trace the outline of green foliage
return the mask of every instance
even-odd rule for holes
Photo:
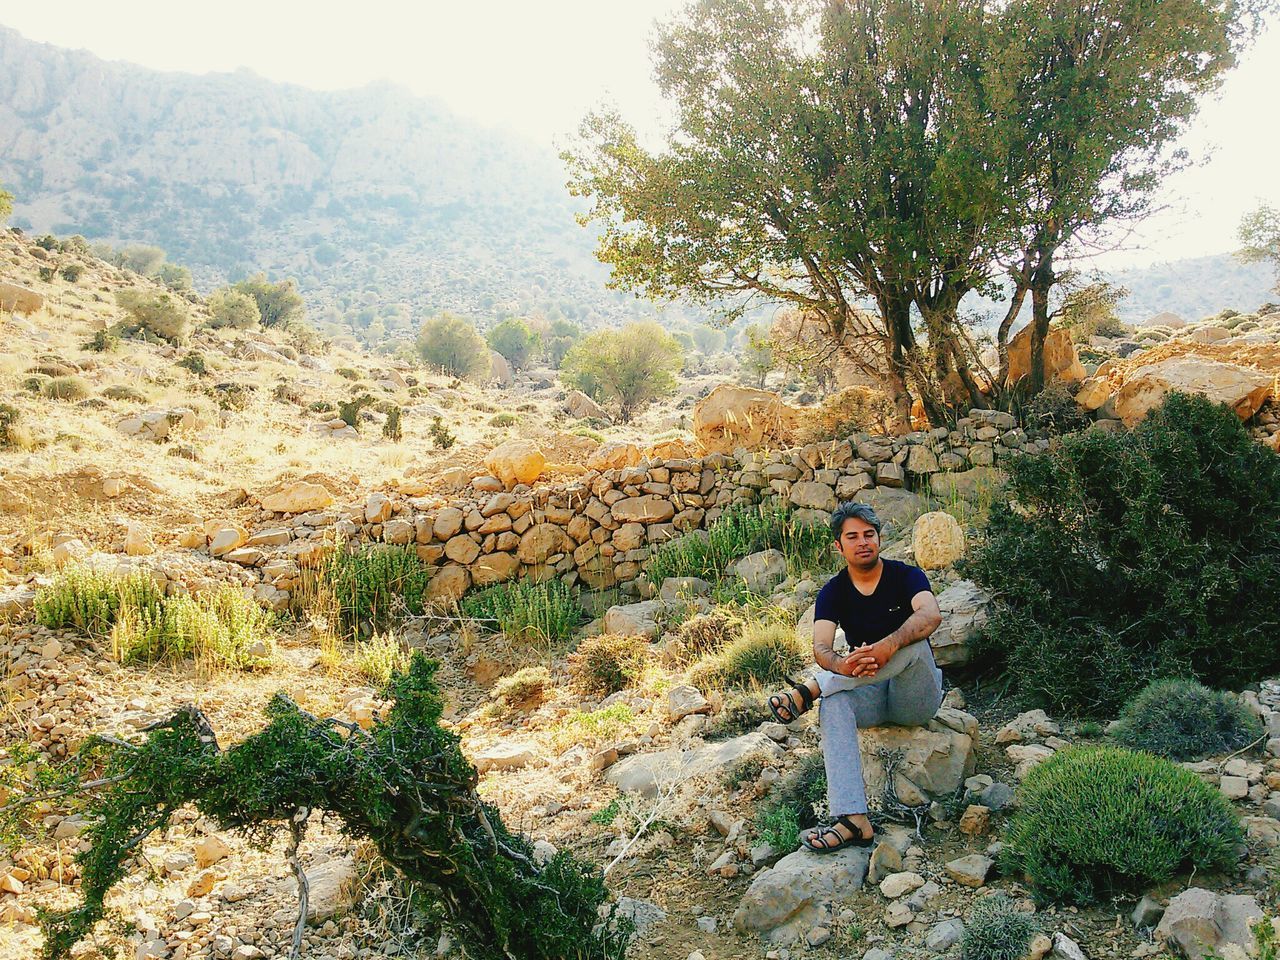
[[[567,661],[573,687],[584,695],[603,697],[629,686],[639,677],[651,655],[649,640],[641,636],[605,635],[584,639]]]
[[[602,826],[610,826],[621,812],[621,803],[615,798],[599,810],[596,811],[588,818],[591,823]]]
[[[562,320],[557,320],[552,323],[547,334],[543,339],[544,355],[548,363],[554,368],[559,369],[567,353],[582,335],[582,329],[576,324]]]
[[[428,429],[429,434],[435,448],[445,450],[450,449],[456,441],[456,437],[443,422],[442,417],[433,417],[432,422]]]
[[[91,394],[88,383],[81,377],[76,375],[54,376],[42,384],[42,395],[47,399],[75,401],[83,399]]]
[[[191,290],[192,284],[192,277],[190,271],[187,267],[170,263],[163,263],[155,273],[155,277],[169,289],[176,292],[185,292]]]
[[[404,672],[407,668],[410,657],[410,652],[406,644],[392,632],[376,633],[367,640],[357,640],[354,657],[354,662],[360,674],[370,681],[380,686],[386,686],[394,672]]]
[[[455,377],[464,378],[481,378],[489,373],[489,348],[481,336],[470,323],[460,317],[444,314],[427,320],[422,324],[417,341],[418,354],[425,363]]]
[[[467,617],[484,622],[485,627],[492,631],[500,631],[511,640],[555,643],[566,641],[585,619],[585,613],[575,592],[561,581],[553,579],[538,583],[526,579],[496,584],[464,597],[460,605],[461,612]]]
[[[605,707],[591,711],[572,713],[564,717],[553,731],[553,743],[562,748],[571,745],[591,746],[603,742],[616,742],[620,739],[633,734],[642,721],[628,703],[615,703]]]
[[[704,728],[702,735],[706,740],[712,741],[732,738],[755,730],[760,724],[771,720],[771,715],[763,698],[757,694],[737,694],[727,697],[723,706],[711,719]]]
[[[1124,708],[1112,733],[1118,743],[1136,750],[1143,750],[1177,761],[1196,761],[1214,754],[1233,752],[1257,740],[1264,733],[1261,721],[1243,702],[1225,692],[1213,690],[1195,681],[1172,678],[1154,682],[1135,696]]]
[[[367,394],[362,394],[349,400],[341,401],[337,404],[338,416],[350,427],[359,430],[360,413],[366,407],[373,406],[374,398]]]
[[[267,279],[265,274],[260,273],[232,285],[231,290],[250,296],[255,301],[262,326],[269,328],[277,327],[282,328],[291,327],[303,321],[305,313],[305,305],[292,279],[273,283]]]
[[[1031,941],[1040,930],[1040,923],[1035,915],[1018,910],[1016,904],[1004,894],[993,894],[980,899],[974,904],[961,941],[961,960],[1021,960],[1027,954]]]
[[[1151,680],[1163,676],[1195,677],[1225,686],[1242,685],[1280,670],[1280,648],[1273,640],[1278,618],[1271,596],[1280,571],[1280,459],[1253,440],[1233,413],[1201,397],[1173,394],[1131,432],[1069,434],[1051,453],[1008,461],[1010,504],[998,502],[962,569],[996,596],[988,623],[975,642],[976,661],[1007,665],[1017,693],[1030,700],[1095,716],[1110,713]]]
[[[755,819],[755,828],[761,839],[776,850],[783,851],[798,847],[800,830],[817,824],[819,813],[826,805],[827,782],[823,758],[820,752],[805,755],[795,771],[781,781],[766,804],[758,809]]]
[[[96,331],[91,339],[82,345],[83,349],[94,352],[102,353],[115,351],[120,346],[120,338],[108,330],[104,329]]]
[[[496,810],[476,798],[476,773],[463,755],[456,735],[440,727],[443,700],[435,680],[437,664],[416,653],[404,673],[393,674],[384,692],[395,704],[370,732],[340,730],[330,721],[307,714],[281,693],[267,706],[267,727],[223,751],[204,717],[193,707],[185,708],[132,747],[92,740],[85,748],[100,758],[108,787],[95,796],[88,811],[87,849],[77,855],[83,900],[80,906],[45,915],[45,960],[61,960],[104,919],[106,895],[124,878],[133,849],[148,833],[165,828],[175,811],[187,802],[226,829],[237,829],[264,845],[302,810],[333,813],[351,838],[371,840],[385,859],[442,910],[470,954],[522,960],[621,960],[630,928],[595,927],[608,894],[599,871],[563,852],[541,867],[533,860],[531,842],[505,828]]]
[[[405,615],[418,615],[422,613],[430,577],[430,570],[411,547],[385,544],[369,544],[358,547],[343,544],[332,551],[320,567],[320,578],[325,596],[331,599],[334,628],[344,636],[369,635],[383,630]]]
[[[1058,324],[1069,331],[1073,340],[1079,343],[1087,343],[1092,336],[1115,337],[1123,335],[1125,330],[1118,316],[1117,308],[1120,302],[1128,296],[1128,289],[1108,282],[1102,281],[1084,285],[1071,290],[1064,299]]]
[[[34,602],[36,622],[51,629],[75,629],[94,638],[104,638],[110,633],[123,606],[157,617],[165,597],[153,578],[142,572],[135,572],[126,577],[117,577],[89,567],[71,567],[64,570],[49,585],[39,589]]]
[[[400,407],[393,405],[386,413],[386,417],[382,429],[382,436],[394,442],[398,442],[403,439],[402,420],[402,411]]]
[[[511,413],[503,412],[491,417],[489,423],[492,427],[504,428],[513,426],[520,422],[520,418],[516,415]]]
[[[676,386],[675,374],[683,367],[683,351],[679,344],[656,322],[631,323],[619,331],[598,331],[585,337],[567,353],[561,366],[561,379],[567,385],[579,389],[599,402],[616,404],[622,422],[630,422],[634,414],[651,402],[674,393]]]
[[[1058,433],[1074,432],[1085,428],[1092,422],[1091,416],[1076,404],[1071,388],[1058,380],[1047,385],[1024,404],[1021,418],[1026,426]]]
[[[0,186],[0,225],[11,215],[12,207],[13,195]]]
[[[147,399],[143,393],[133,386],[126,384],[114,384],[107,387],[102,391],[102,395],[108,399],[132,402],[143,402]]]
[[[257,300],[247,292],[230,287],[225,287],[217,290],[208,298],[207,305],[210,315],[208,326],[212,328],[226,328],[238,330],[252,330],[259,326],[261,319]]]
[[[190,335],[192,327],[191,319],[185,302],[169,293],[155,293],[133,288],[117,291],[116,300],[119,306],[126,311],[127,317],[123,328],[130,334],[144,333],[172,343],[184,342]]]
[[[680,667],[687,666],[707,655],[712,654],[741,637],[746,622],[731,608],[722,606],[714,608],[706,614],[698,614],[681,623],[673,635],[664,642],[662,651],[664,660],[673,665]]]
[[[539,343],[539,336],[524,321],[517,318],[507,318],[496,325],[488,332],[487,339],[488,345],[507,360],[515,371],[527,366],[529,359],[536,353]]]
[[[1171,879],[1179,871],[1190,866],[1198,871],[1230,868],[1235,862],[1234,846],[1243,841],[1243,832],[1229,799],[1191,772],[1155,755],[1108,747],[1081,747],[1060,751],[1034,768],[1018,789],[1018,809],[1007,830],[1001,861],[1004,872],[1025,876],[1039,899],[1085,904],[1121,892],[1143,890]]]
[[[357,370],[347,367],[340,367],[335,370],[335,373],[343,378],[354,382],[361,379],[361,375]]]
[[[1239,228],[1239,238],[1243,246],[1237,255],[1243,262],[1270,262],[1276,272],[1277,284],[1276,289],[1280,292],[1280,209],[1274,208],[1267,204],[1262,204],[1255,210],[1245,216]],[[0,204],[0,220],[4,212]]]
[[[70,283],[76,283],[84,273],[84,265],[77,263],[70,263],[63,267],[61,274],[64,280]]]
[[[158,606],[146,601],[127,600],[121,604],[111,636],[115,657],[122,662],[174,661],[192,657],[210,667],[254,668],[269,663],[274,645],[270,615],[252,597],[233,587],[223,586],[219,591],[194,596],[180,595],[167,598]]]
[[[8,403],[0,403],[0,448],[17,445],[17,435],[20,430],[19,423],[22,418],[22,410]]]
[[[790,624],[765,620],[748,624],[738,639],[703,657],[689,669],[690,682],[700,687],[735,688],[752,688],[777,685],[806,664],[807,652]]]
[[[107,258],[117,266],[134,272],[143,276],[155,276],[166,259],[166,252],[159,247],[146,245],[129,245],[113,252]]]
[[[540,702],[552,681],[548,667],[523,667],[515,673],[501,678],[495,682],[489,693],[494,700],[508,707],[520,708]]]
[[[202,376],[208,373],[203,354],[197,351],[192,351],[178,361],[176,365],[187,370],[197,376]]]
[[[723,781],[726,788],[732,790],[737,790],[745,784],[754,783],[766,767],[771,764],[772,758],[762,753],[753,753],[743,757],[733,764],[724,774]]]

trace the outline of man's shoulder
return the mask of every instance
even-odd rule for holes
[[[927,575],[923,569],[917,566],[901,561],[889,559],[885,559],[886,572],[890,573],[897,582],[905,585],[914,583],[922,588],[931,590]]]

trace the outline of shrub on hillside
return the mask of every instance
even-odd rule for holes
[[[118,577],[87,567],[72,567],[62,571],[50,584],[38,589],[34,603],[36,622],[51,629],[74,629],[90,636],[101,638],[110,634],[123,605],[157,616],[164,599],[163,593],[150,576],[139,571],[124,577]]]
[[[1025,402],[1022,408],[1022,420],[1027,426],[1057,433],[1062,433],[1084,429],[1091,423],[1091,417],[1075,401],[1071,388],[1058,380],[1045,386],[1043,390]]]
[[[63,267],[61,273],[63,279],[70,283],[76,283],[84,273],[84,265],[77,263],[70,263]]]
[[[364,678],[380,686],[385,685],[393,673],[402,672],[407,668],[410,652],[408,645],[392,632],[376,633],[367,640],[357,640],[354,661],[357,669]]]
[[[143,402],[147,399],[144,394],[136,388],[127,384],[114,384],[103,389],[102,394],[106,399],[133,402]]]
[[[508,318],[495,325],[489,332],[486,338],[489,346],[508,361],[514,370],[522,370],[536,351],[539,343],[539,337],[524,321],[517,318]]]
[[[679,667],[687,666],[707,655],[717,651],[741,637],[745,622],[731,608],[717,607],[705,614],[695,615],[680,625],[672,636],[664,642],[662,649],[663,658],[669,664]]]
[[[1173,678],[1153,682],[1125,706],[1113,731],[1114,738],[1126,747],[1150,752],[1176,761],[1195,761],[1214,754],[1232,752],[1258,739],[1263,733],[1262,723],[1246,705],[1226,692],[1213,690],[1195,681]]]
[[[191,657],[208,666],[242,668],[264,665],[269,662],[274,645],[270,624],[271,616],[252,597],[233,587],[225,586],[217,591],[196,596],[182,595],[167,598],[157,606],[132,600],[122,603],[111,633],[111,642],[116,659],[122,662],[174,661]]]
[[[639,677],[651,654],[649,641],[641,636],[605,635],[584,639],[567,661],[572,684],[583,695],[603,697],[628,687]]]
[[[501,678],[495,682],[490,691],[492,698],[504,706],[516,709],[528,709],[540,704],[553,679],[547,667],[524,667],[515,673]]]
[[[429,319],[422,324],[417,341],[417,352],[424,362],[452,376],[463,378],[481,378],[489,373],[489,346],[470,323],[462,318],[446,314]]]
[[[171,343],[181,343],[189,337],[192,329],[191,319],[185,302],[172,294],[150,292],[131,288],[118,291],[115,296],[118,304],[128,314],[124,323],[124,331],[131,335],[143,333]]]
[[[635,413],[651,402],[674,393],[676,386],[675,375],[683,366],[683,351],[679,343],[656,322],[629,323],[620,331],[603,330],[588,335],[571,348],[565,356],[561,366],[561,379],[567,386],[579,389],[598,402],[616,405],[621,421],[630,422]]]
[[[403,439],[402,420],[402,409],[398,406],[392,406],[386,413],[386,417],[382,429],[382,436],[394,442],[398,442]]]
[[[21,426],[22,411],[10,404],[0,402],[0,448],[25,445],[22,441],[26,436],[25,427]]]
[[[264,273],[260,273],[232,285],[231,290],[248,296],[254,300],[262,327],[290,328],[302,322],[305,314],[305,304],[292,279],[276,282],[269,281]]]
[[[827,781],[822,752],[813,752],[804,756],[793,773],[784,778],[772,792],[770,800],[758,809],[755,819],[755,828],[761,839],[778,851],[792,850],[798,846],[800,831],[817,824],[826,805]]]
[[[456,441],[456,437],[443,422],[442,417],[433,417],[432,422],[428,428],[428,432],[435,448],[445,450],[450,449]]]
[[[94,352],[102,353],[115,351],[120,346],[120,338],[108,330],[103,329],[95,332],[92,338],[82,344],[82,349]]]
[[[1280,666],[1273,584],[1280,581],[1280,458],[1253,440],[1233,413],[1202,398],[1173,394],[1132,431],[1114,434],[1091,431],[1066,437],[1051,453],[1008,460],[1010,503],[997,502],[963,569],[996,597],[987,625],[974,642],[976,662],[1007,667],[1016,693],[1045,705],[1093,715],[1109,714],[1150,681],[1161,676],[1190,676],[1233,687],[1276,673]]]
[[[191,351],[175,364],[197,376],[204,376],[208,371],[203,354],[197,351]]]
[[[1040,923],[1036,915],[1019,910],[1015,902],[1004,894],[995,894],[981,898],[974,904],[961,941],[961,960],[1022,960],[1027,954],[1032,940],[1040,930]]]
[[[367,394],[362,394],[356,397],[338,403],[338,416],[349,426],[358,429],[361,411],[374,403],[373,397]]]
[[[336,630],[345,636],[368,635],[387,628],[395,620],[405,615],[418,615],[422,613],[431,573],[411,547],[383,544],[370,544],[359,547],[341,546],[331,553],[320,569],[318,592],[321,604],[331,616]]]
[[[88,383],[81,377],[74,375],[53,377],[42,384],[42,395],[47,399],[74,401],[82,400],[91,394]]]
[[[1041,901],[1088,903],[1116,893],[1140,891],[1164,882],[1186,867],[1200,871],[1230,868],[1236,861],[1234,849],[1244,835],[1230,801],[1217,789],[1172,762],[1150,754],[1109,747],[1079,747],[1061,751],[1032,769],[1017,791],[1018,808],[1006,832],[1001,861],[1005,873],[1023,876]]]
[[[519,580],[494,585],[468,595],[461,601],[460,608],[465,616],[483,622],[487,630],[499,631],[512,640],[555,643],[568,640],[586,617],[575,591],[557,579],[538,583],[528,580]]]
[[[756,729],[760,724],[771,720],[771,715],[763,697],[757,693],[731,695],[727,697],[723,706],[705,726],[702,735],[706,740],[722,740],[742,735]]]
[[[751,688],[777,685],[806,664],[806,652],[793,627],[785,623],[770,621],[756,621],[746,626],[739,638],[700,659],[689,671],[690,682],[702,688]]]
[[[208,326],[212,328],[226,328],[238,330],[252,330],[258,327],[261,319],[257,301],[246,292],[227,287],[216,291],[208,297],[207,305],[210,315]]]

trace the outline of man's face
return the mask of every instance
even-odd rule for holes
[[[868,570],[874,568],[879,559],[880,545],[879,535],[874,527],[863,520],[856,518],[845,519],[837,548],[847,563],[859,569]]]

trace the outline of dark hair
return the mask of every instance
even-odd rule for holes
[[[864,521],[875,529],[878,536],[881,532],[881,522],[871,505],[847,501],[839,504],[836,510],[831,514],[830,523],[830,528],[833,538],[838,541],[842,534],[845,521],[854,518]]]

